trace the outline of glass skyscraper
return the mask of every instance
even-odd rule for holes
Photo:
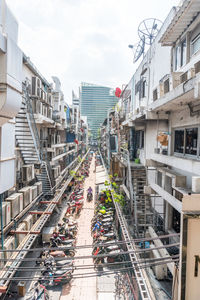
[[[92,139],[97,139],[98,129],[104,120],[107,116],[108,109],[113,108],[117,102],[119,98],[116,98],[114,89],[111,88],[98,85],[86,83],[81,83],[80,95],[81,113],[82,116],[87,116],[88,124],[91,131],[92,137]]]

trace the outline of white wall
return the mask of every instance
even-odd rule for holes
[[[15,153],[15,124],[13,121],[12,123],[8,123],[2,126],[0,132],[0,193],[4,192],[9,189],[13,187],[15,183]]]

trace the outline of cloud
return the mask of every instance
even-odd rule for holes
[[[81,82],[85,81],[113,87],[119,86],[129,81],[134,71],[135,67],[132,63],[132,53],[127,46],[138,42],[137,28],[141,20],[148,17],[155,17],[163,20],[166,16],[173,4],[177,4],[180,0],[170,0],[166,1],[154,0],[141,0],[137,2],[130,0],[30,0],[6,0],[19,22],[19,43],[23,51],[30,57],[32,61],[44,76],[50,81],[53,74],[60,78],[66,99],[70,102],[72,88],[77,91]]]

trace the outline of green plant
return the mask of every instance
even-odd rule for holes
[[[108,181],[106,180],[104,183],[105,186],[109,186],[110,185]]]
[[[71,176],[74,177],[76,173],[75,171],[71,170],[70,173]]]
[[[119,186],[115,183],[117,182],[112,182],[111,184],[114,189],[119,189]]]

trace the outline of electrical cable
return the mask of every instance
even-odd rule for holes
[[[150,258],[138,260],[137,262],[125,261],[121,262],[107,263],[102,263],[101,265],[106,267],[111,265],[128,264],[135,264],[148,263],[152,261],[153,262],[172,259],[171,263],[172,262],[173,264],[173,259],[179,257],[179,255],[174,255],[170,257],[166,256],[167,257],[154,258]],[[41,270],[41,268],[37,267],[18,267],[14,268],[11,267],[7,268],[3,268],[0,270],[14,270],[16,269],[21,271],[28,270]],[[77,269],[86,269],[93,268],[95,264],[95,263],[91,265],[74,265],[74,268]],[[65,267],[67,268],[67,266],[65,266],[62,268],[61,266],[62,271],[63,269],[64,271]],[[57,267],[56,265],[54,266],[52,264],[52,267]],[[52,262],[54,262],[53,259]],[[98,256],[97,257],[98,259]]]
[[[98,271],[98,273],[94,272],[85,273],[72,275],[73,280],[74,279],[79,278],[88,278],[87,274],[88,275],[96,275],[93,277],[98,277],[103,275],[112,274],[116,274],[117,272],[121,272],[133,269],[133,267],[125,267],[127,268],[116,269],[112,271]],[[10,279],[9,277],[9,281],[21,280],[26,281],[38,281],[38,279],[42,277],[45,278],[43,275],[36,277],[32,278],[28,277],[13,277]],[[155,264],[144,264],[140,266],[137,267],[137,269],[142,269],[151,267],[155,266],[160,265],[171,263],[171,259],[170,261],[160,262],[159,262]],[[53,279],[51,278],[55,277],[56,280],[58,277],[58,275],[56,276],[47,276],[48,279]],[[7,280],[4,278],[0,278],[0,280]],[[177,261],[179,260],[174,260]],[[61,274],[60,277],[62,276]]]
[[[132,242],[134,242],[134,240],[122,241],[115,241],[115,243],[111,242],[114,240],[109,240],[111,241],[104,242],[94,243],[91,245],[84,245],[74,246],[68,247],[64,245],[61,245],[57,247],[43,247],[39,248],[23,249],[0,249],[0,252],[8,252],[6,253],[13,252],[33,252],[38,251],[59,250],[72,249],[72,250],[89,248],[102,247],[112,246],[117,245],[126,245]],[[162,246],[167,246],[166,248],[170,247],[170,245],[173,247],[176,246],[180,246],[180,243],[176,243],[172,244],[166,244]],[[149,239],[145,240],[143,241],[152,241]],[[160,238],[155,238],[151,240],[155,240]],[[73,240],[75,241],[75,238],[71,240]],[[137,250],[141,250],[143,249],[139,249]],[[153,248],[156,249],[156,248],[157,247]],[[63,240],[66,241],[68,240]],[[146,249],[148,248],[143,248]],[[72,239],[68,239],[70,240]],[[62,241],[61,242],[62,244]]]
[[[179,243],[174,243],[176,244],[170,244],[168,245],[151,248],[147,248],[136,250],[127,251],[123,251],[120,253],[117,254],[129,254],[145,252],[154,251],[152,250],[158,249],[169,248],[173,246],[179,245]],[[110,252],[111,253],[105,254],[92,255],[84,256],[66,257],[66,256],[62,258],[69,260],[79,259],[83,259],[86,258],[86,259],[98,257],[103,257],[112,256],[115,254]],[[10,258],[6,259],[5,258],[1,258],[0,261],[35,261],[35,260],[39,261],[43,261],[45,259],[39,258],[29,258],[17,259],[17,257],[14,259]],[[60,248],[59,247],[58,250],[62,251],[66,248],[63,247],[62,249]],[[54,248],[53,248],[54,250],[58,248]],[[68,248],[67,248],[65,249],[70,249]],[[15,252],[14,250],[13,252]]]

